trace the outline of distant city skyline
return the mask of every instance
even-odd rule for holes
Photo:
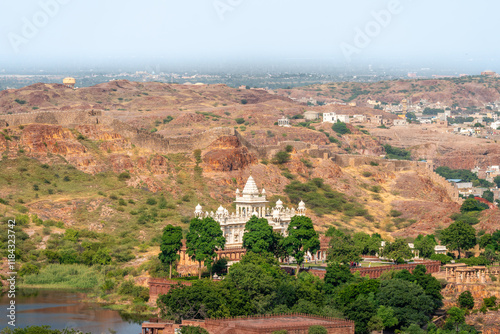
[[[320,0],[309,2],[294,0],[194,0],[190,1],[150,0],[147,4],[131,3],[116,0],[79,2],[71,0],[27,0],[20,2],[5,2],[0,5],[0,71],[53,69],[59,67],[88,68],[125,67],[143,71],[146,67],[221,68],[262,66],[285,68],[344,68],[364,66],[392,66],[416,70],[421,67],[477,74],[482,70],[500,71],[500,48],[494,36],[499,24],[495,17],[500,8],[500,3],[488,1],[473,3],[463,0],[422,1],[400,0],[362,0],[347,2]]]

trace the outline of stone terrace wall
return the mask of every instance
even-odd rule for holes
[[[80,124],[98,124],[102,117],[102,111],[86,110],[78,110],[76,111],[43,111],[27,113],[4,115],[0,115],[0,121],[5,121],[8,126],[16,126],[33,123],[54,124],[65,126],[72,126]]]

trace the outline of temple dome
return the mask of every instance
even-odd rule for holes
[[[257,186],[252,176],[251,175],[248,179],[242,192],[243,195],[250,195],[257,196],[259,195],[259,191]]]
[[[306,208],[305,203],[302,201],[301,200],[298,206],[298,209],[301,210],[305,210]]]

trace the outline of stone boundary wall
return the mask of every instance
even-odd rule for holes
[[[436,273],[440,271],[441,263],[440,261],[425,261],[423,262],[419,262],[408,264],[386,266],[372,267],[368,268],[364,267],[358,268],[360,267],[350,268],[351,273],[359,272],[363,277],[367,275],[372,279],[380,277],[383,272],[393,270],[401,270],[406,269],[412,273],[416,266],[421,264],[425,266],[428,274]],[[325,270],[315,269],[309,269],[305,268],[300,270],[307,271],[315,276],[319,277],[323,279],[326,273],[326,268]]]
[[[167,294],[171,290],[173,286],[177,286],[179,284],[191,287],[192,283],[187,281],[181,281],[165,279],[155,278],[151,278],[148,280],[149,294],[150,298],[150,302],[156,300],[160,294]]]
[[[24,113],[4,115],[0,115],[0,120],[5,121],[8,126],[16,126],[33,123],[54,124],[65,126],[75,126],[79,124],[99,124],[102,117],[102,111],[98,110],[77,110],[75,111],[41,111],[29,113]]]
[[[130,139],[132,144],[150,149],[155,152],[162,154],[191,152],[197,149],[203,149],[209,146],[214,141],[220,137],[225,136],[234,136],[236,131],[232,128],[220,127],[210,129],[195,135],[181,136],[165,137],[159,134],[149,132],[135,128],[123,122],[122,122],[115,119],[107,124],[115,131]]]
[[[307,334],[310,326],[319,325],[325,327],[329,334],[354,334],[355,330],[355,325],[353,321],[341,319],[316,316],[298,313],[293,313],[289,314],[262,315],[252,316],[246,316],[230,318],[210,319],[206,319],[203,327],[212,333],[251,334],[271,334],[275,331],[283,329],[283,324],[278,324],[274,325],[262,323],[263,324],[242,324],[246,320],[254,320],[277,319],[287,317],[298,317],[303,318],[303,322],[293,323],[285,327],[290,333],[299,334]]]

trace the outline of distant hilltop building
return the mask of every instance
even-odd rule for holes
[[[226,247],[241,247],[242,245],[246,222],[254,215],[258,217],[267,219],[274,231],[286,236],[288,227],[292,217],[297,215],[301,216],[305,215],[306,209],[304,202],[300,202],[297,209],[291,208],[285,208],[282,201],[278,200],[274,208],[266,208],[267,201],[265,189],[259,190],[252,176],[250,175],[241,194],[238,188],[236,191],[236,212],[231,213],[221,205],[216,212],[203,212],[201,205],[197,205],[194,213],[197,218],[211,217],[219,223],[226,239]]]
[[[499,75],[495,72],[490,70],[488,70],[481,72],[482,77],[483,76],[487,76],[496,77]]]
[[[66,87],[74,89],[75,87],[76,82],[75,78],[69,77],[67,77],[63,79],[63,83]]]

